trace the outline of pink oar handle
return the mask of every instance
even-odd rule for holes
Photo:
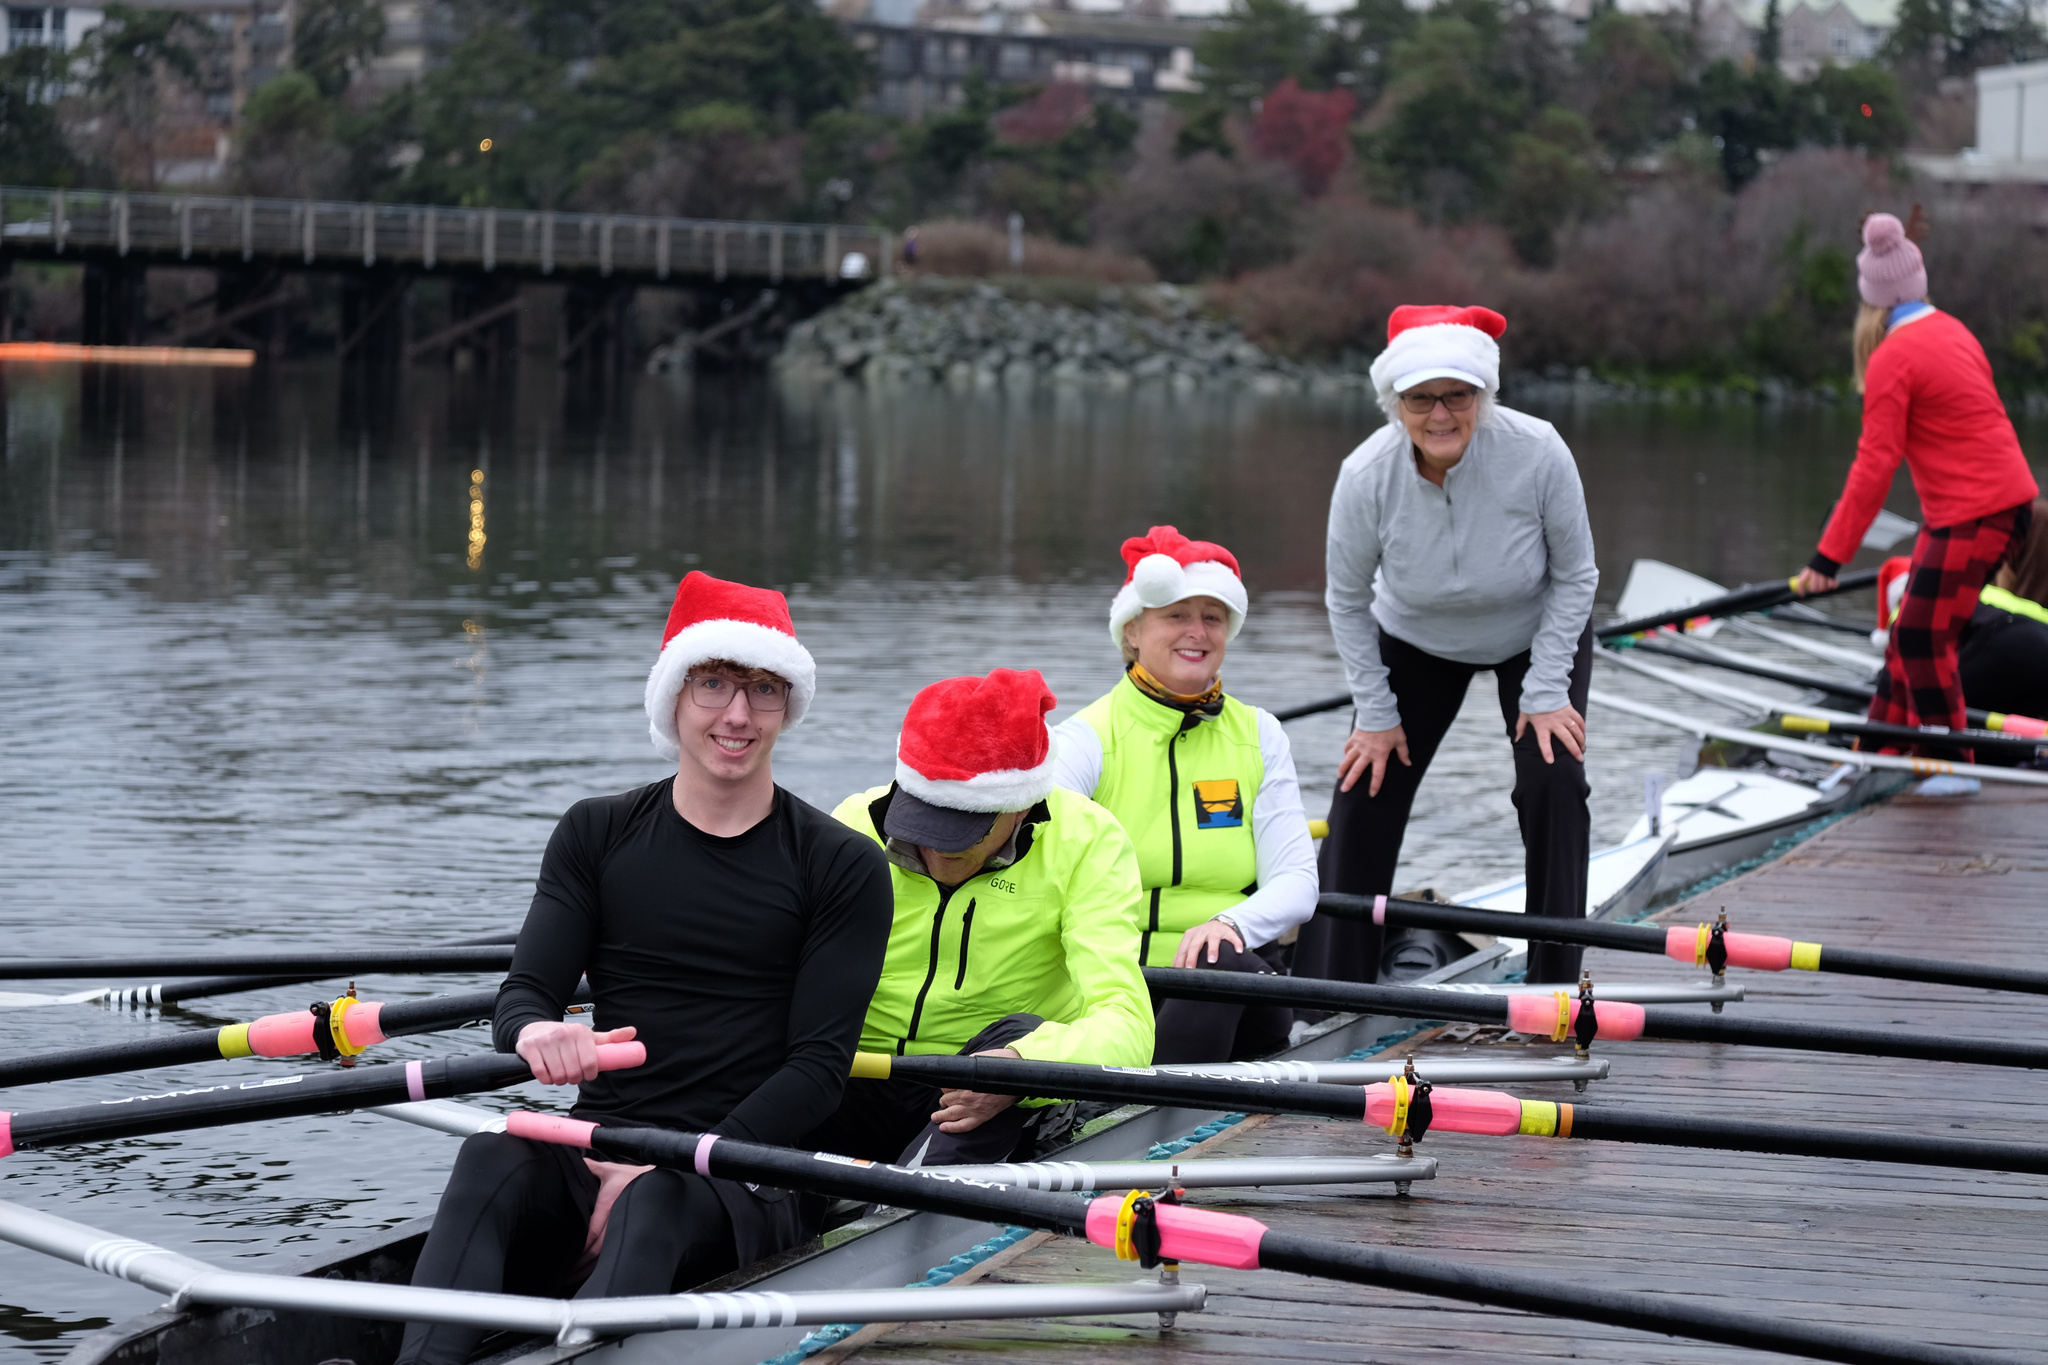
[[[543,1114],[531,1111],[516,1111],[506,1116],[505,1129],[508,1135],[582,1149],[590,1149],[597,1124],[557,1115]]]
[[[2003,714],[1997,717],[1998,723],[1992,727],[2004,733],[2026,738],[2048,738],[2048,721],[2019,715]]]
[[[596,1048],[598,1066],[602,1072],[637,1067],[645,1063],[647,1057],[646,1046],[640,1040],[620,1043],[599,1044]]]
[[[1556,1038],[1558,1010],[1554,995],[1516,994],[1508,996],[1508,1027],[1516,1032]],[[1599,1038],[1611,1041],[1628,1041],[1641,1037],[1646,1017],[1642,1006],[1631,1003],[1595,1000],[1595,1013]],[[1569,1039],[1571,1026],[1576,1024],[1580,1008],[1579,1000],[1574,996],[1568,1001],[1566,1035]]]
[[[1431,1116],[1429,1130],[1492,1135],[1510,1135],[1519,1132],[1521,1120],[1521,1101],[1514,1096],[1490,1090],[1432,1086],[1430,1093]],[[1394,1119],[1395,1097],[1391,1083],[1379,1082],[1367,1086],[1366,1121],[1376,1127],[1389,1128]]]
[[[1210,1210],[1155,1202],[1153,1208],[1161,1238],[1161,1259],[1241,1269],[1259,1268],[1259,1246],[1267,1227],[1257,1219]],[[1104,1247],[1115,1249],[1117,1226],[1124,1199],[1108,1195],[1090,1202],[1085,1228],[1090,1241]]]
[[[7,1111],[0,1111],[0,1159],[10,1155],[15,1151],[11,1135],[11,1113]]]

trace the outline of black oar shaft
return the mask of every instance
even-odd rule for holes
[[[1387,896],[1381,918],[1387,926],[1523,938],[1662,955],[1666,937],[1664,929],[1586,919],[1551,918]],[[1373,920],[1376,916],[1375,898],[1327,891],[1318,898],[1317,913],[1345,919]]]
[[[1868,721],[1809,717],[1789,708],[1781,717],[1781,729],[1792,735],[1823,734],[1841,734],[1886,740],[1954,753],[1980,749],[2022,757],[2031,757],[2043,748],[2043,740],[1982,729],[1951,730]]]
[[[1801,594],[1793,591],[1788,581],[1744,586],[1719,596],[1683,607],[1597,628],[1596,638],[1607,639],[1650,631],[1704,617],[1720,617],[1765,609],[1788,602],[1818,598],[1875,585],[1879,570],[1863,569],[1840,575],[1835,588]]]
[[[248,1056],[246,1045],[237,1050],[232,1026],[115,1044],[66,1050],[42,1055],[0,1060],[0,1087],[5,1087]],[[495,1005],[496,991],[382,1004],[378,1025],[386,1038],[442,1030],[489,1018]],[[588,999],[587,991],[579,993],[579,999]]]
[[[1643,1038],[1725,1043],[2026,1068],[2048,1068],[2048,1045],[1881,1030],[1695,1014],[1681,1009],[1646,1007]],[[1182,969],[1144,968],[1147,984],[1164,997],[1242,1004],[1277,1004],[1420,1019],[1506,1025],[1508,1018],[1508,998],[1418,988]]]
[[[1534,1135],[1995,1170],[2048,1175],[2048,1146],[1789,1124],[1587,1108],[1579,1105],[1524,1101],[1519,1130],[1513,1121],[1513,1098],[1494,1092],[1450,1088],[1438,1091],[1438,1128],[1503,1136],[1512,1131]],[[1305,1114],[1368,1123],[1368,1097],[1387,1094],[1385,1085],[1364,1087],[1140,1072],[1122,1068],[952,1055],[889,1058],[891,1078],[910,1078],[992,1094],[1195,1106],[1251,1112]],[[1457,1116],[1472,1102],[1509,1104],[1507,1130]],[[1417,1063],[1423,1080],[1428,1078],[1427,1063]]]
[[[1149,1074],[1145,1071],[945,1054],[890,1057],[890,1077],[915,1078],[944,1087],[1061,1099],[1196,1106],[1229,1110],[1252,1105],[1257,1112],[1298,1113],[1358,1121],[1364,1118],[1364,1093],[1358,1086],[1175,1074]]]
[[[319,974],[270,977],[227,976],[166,983],[151,989],[148,1004],[172,1004],[186,1000],[316,982],[329,979],[338,973],[324,972]],[[450,947],[515,944],[518,932],[512,931],[450,940],[430,946]]]
[[[1231,1217],[1241,1242],[1253,1246],[1256,1267],[1660,1333],[1863,1365],[1998,1365],[2005,1356],[1903,1340],[1898,1337],[1702,1305],[1695,1296],[1650,1295],[1584,1287],[1546,1276],[1480,1266],[1275,1230],[1249,1218]],[[1091,1203],[1074,1197],[950,1178],[942,1168],[911,1171],[689,1133],[599,1127],[589,1140],[597,1154],[638,1164],[658,1164],[740,1181],[1087,1237]]]
[[[174,1093],[9,1115],[5,1123],[14,1148],[27,1149],[309,1115],[496,1089],[532,1078],[527,1062],[517,1056],[485,1054],[455,1058],[362,1067],[347,1071],[312,1072],[191,1089]]]
[[[1287,722],[1344,708],[1353,704],[1353,697],[1348,693],[1273,713],[1274,719],[1281,722]]]
[[[1711,655],[1671,641],[1652,638],[1634,642],[1629,647],[1639,651],[1799,687],[1804,687],[1822,691],[1834,696],[1867,703],[1874,695],[1873,685],[1845,681],[1762,662]]]
[[[1260,1244],[1260,1263],[1267,1268],[1663,1334],[1857,1365],[1993,1365],[2008,1359],[2000,1353],[1919,1342],[1785,1316],[1771,1316],[1715,1307],[1692,1295],[1650,1295],[1582,1286],[1543,1276],[1418,1256],[1411,1253],[1268,1230]]]
[[[1839,1159],[1861,1160],[2031,1174],[2048,1174],[2048,1147],[2032,1144],[1923,1136],[1915,1134],[1661,1114],[1572,1105],[1570,1138]]]
[[[509,966],[513,950],[510,946],[479,945],[343,951],[92,958],[0,961],[0,980],[152,977],[206,972],[277,976],[303,975],[315,980],[347,974],[449,972],[503,970]]]
[[[1421,928],[1573,944],[1660,956],[1666,955],[1667,933],[1664,928],[1537,916],[1389,897],[1381,917],[1387,926]],[[1816,964],[1806,970],[2048,995],[2048,971],[2021,967],[1955,962],[1821,945]],[[1318,913],[1340,918],[1373,919],[1375,898],[1326,892],[1318,900]]]

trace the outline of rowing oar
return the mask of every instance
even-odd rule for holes
[[[1876,585],[1879,569],[1856,570],[1840,576],[1836,587],[1802,594],[1792,588],[1795,578],[1776,583],[1742,586],[1719,596],[1652,615],[1610,624],[1596,629],[1595,637],[1604,640],[1648,632],[1696,621],[1767,609],[1789,602],[1812,599]]]
[[[1353,699],[1349,693],[1272,713],[1275,721],[1286,722],[1339,709],[1353,704]]]
[[[1835,947],[1772,935],[1729,931],[1724,920],[1711,925],[1654,927],[1584,919],[1554,918],[1396,897],[1369,897],[1325,892],[1318,898],[1317,913],[1335,918],[1371,921],[1389,926],[1535,940],[1669,957],[1684,964],[1705,967],[1720,977],[1727,966],[1768,971],[1792,969],[2040,994],[2048,994],[2048,971],[2005,965],[1996,966]]]
[[[1664,656],[1795,686],[1822,691],[1841,698],[1868,703],[1875,694],[1874,686],[1837,679],[1744,658],[1718,650],[1710,651],[1690,641],[1652,637],[1647,639],[1610,641],[1608,646]],[[2048,738],[2048,721],[2021,715],[1966,708],[1966,725],[2024,739]]]
[[[49,1110],[14,1113],[0,1112],[0,1157],[19,1150],[342,1111],[506,1088],[533,1079],[528,1063],[513,1054],[486,1054],[364,1067],[348,1071],[309,1072]],[[643,1043],[598,1044],[598,1064],[603,1071],[634,1067],[646,1060]]]
[[[1841,734],[1954,752],[1982,749],[2022,759],[2034,757],[2042,751],[2043,740],[1982,729],[1953,730],[1938,726],[1910,726],[1845,717],[1820,716],[1789,710],[1780,713],[1780,727],[1789,734]]]
[[[1540,995],[1487,996],[1420,988],[1227,972],[1147,967],[1143,969],[1149,987],[1164,997],[1249,1005],[1279,1005],[1499,1026],[1560,1041],[1575,1041],[1580,1002],[1569,995],[1563,1007]],[[1684,1010],[1595,1001],[1596,1037],[1617,1041],[1645,1039],[1709,1042],[2027,1068],[2048,1068],[2048,1045],[1885,1030],[1718,1016]]]
[[[349,1065],[366,1048],[399,1036],[436,1032],[491,1018],[497,997],[496,990],[397,1003],[362,1001],[347,995],[302,1011],[270,1015],[251,1021],[163,1037],[0,1060],[0,1087],[4,1087],[250,1056],[273,1058],[314,1054]],[[586,986],[572,1000],[584,1004],[592,998]]]
[[[901,1055],[856,1053],[852,1074],[857,1077],[912,1079],[947,1088],[1029,1097],[1183,1106],[1246,1112],[1301,1114],[1363,1122],[1415,1141],[1429,1131],[1570,1138],[2048,1175],[2048,1144],[1998,1142],[1818,1126],[1687,1116],[1522,1099],[1502,1092],[1428,1085],[1426,1058],[1417,1060],[1415,1083],[1399,1077],[1361,1087],[1275,1081],[955,1054]]]
[[[2009,785],[2048,786],[2048,773],[2030,769],[1988,766],[1945,759],[1922,758],[1838,748],[1705,721],[1595,689],[1587,693],[1594,705],[1615,710],[1703,738],[1713,738],[1761,750],[1806,756],[1833,764],[1847,764],[1867,770],[1907,772],[1919,776],[1952,775]]]
[[[501,971],[509,967],[514,949],[510,944],[316,952],[290,952],[64,959],[53,958],[12,961],[0,959],[0,979],[74,979],[96,977],[133,977],[214,972],[287,977],[281,984],[349,975],[484,971]]]
[[[507,1131],[637,1164],[658,1164],[716,1177],[967,1218],[1039,1228],[1091,1241],[1145,1267],[1186,1262],[1242,1269],[1272,1269],[1652,1332],[1843,1362],[1900,1362],[1915,1365],[2004,1365],[2005,1356],[1798,1320],[1711,1307],[1691,1295],[1669,1297],[1583,1287],[1540,1276],[1275,1230],[1252,1218],[1192,1207],[1139,1194],[1088,1199],[961,1179],[941,1167],[912,1170],[692,1133],[598,1125],[517,1111],[507,1118]]]
[[[313,975],[301,974],[271,977],[227,976],[126,987],[103,987],[58,995],[0,992],[0,1009],[60,1004],[104,1003],[115,1006],[160,1006],[200,998],[310,983],[345,974],[324,972]],[[512,944],[517,940],[516,931],[452,940],[426,946],[445,947]]]

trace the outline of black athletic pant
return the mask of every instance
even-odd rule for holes
[[[582,1254],[599,1185],[577,1149],[486,1132],[465,1139],[411,1282],[417,1286],[559,1297],[569,1288]],[[597,1264],[574,1296],[580,1298],[678,1293],[738,1268],[733,1224],[711,1182],[693,1173],[657,1167],[627,1184],[611,1208]],[[463,1365],[486,1332],[478,1327],[409,1323],[397,1361],[401,1365]]]
[[[1379,795],[1368,797],[1369,771],[1347,792],[1336,792],[1318,864],[1323,890],[1369,896],[1390,893],[1413,799],[1434,755],[1458,713],[1473,676],[1489,668],[1439,658],[1382,631],[1381,646],[1413,766],[1390,755]],[[1515,773],[1513,797],[1525,851],[1528,914],[1576,919],[1585,915],[1590,834],[1589,789],[1582,762],[1553,740],[1553,763],[1544,762],[1533,727],[1512,744]],[[1379,925],[1318,915],[1305,924],[1294,955],[1296,975],[1366,982],[1376,981],[1385,933]],[[1529,982],[1577,982],[1581,948],[1530,942]],[[1512,737],[1531,654],[1526,651],[1492,667],[1506,731]],[[1585,714],[1592,666],[1591,624],[1579,639],[1568,687],[1571,704]]]
[[[1019,1146],[1031,1141],[1049,1113],[1047,1106],[1012,1105],[966,1133],[944,1133],[930,1117],[938,1108],[942,1088],[914,1079],[854,1079],[847,1082],[839,1108],[828,1120],[804,1139],[803,1147],[880,1162],[924,1166],[986,1164],[1010,1161]],[[959,1056],[1003,1048],[1032,1032],[1044,1022],[1041,1016],[1021,1013],[1003,1016],[960,1047]]]
[[[1252,1006],[1170,999],[1159,1002],[1155,1019],[1155,1065],[1232,1061],[1265,1057],[1287,1046],[1295,1014],[1293,1008],[1269,1005]],[[1286,971],[1278,944],[1243,954],[1226,942],[1219,945],[1218,960],[1212,965],[1203,954],[1197,964],[1198,969],[1281,975]]]

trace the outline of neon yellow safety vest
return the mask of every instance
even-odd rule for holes
[[[1026,819],[1018,861],[1002,869],[982,872],[949,892],[924,875],[890,863],[895,915],[884,967],[861,1031],[860,1050],[901,1055],[954,1052],[984,1027],[1011,1013],[1037,1014],[1046,1022],[1010,1046],[1028,1060],[1147,1066],[1154,1047],[1152,1004],[1132,951],[1137,947],[1138,877],[1129,841],[1113,816],[1083,796],[1056,787]],[[835,819],[886,845],[881,824],[890,787],[880,787],[848,797],[834,812]]]
[[[1992,585],[1987,585],[1981,590],[1980,597],[1981,604],[2034,620],[2048,625],[2048,607]]]
[[[1166,936],[1160,961],[1168,961],[1183,931],[1233,907],[1256,889],[1257,866],[1252,819],[1254,801],[1265,774],[1256,710],[1226,696],[1220,715],[1199,721],[1146,696],[1127,678],[1079,714],[1098,735],[1104,761],[1093,799],[1118,817],[1136,848],[1145,898],[1141,911],[1140,963],[1148,963],[1154,936]]]

